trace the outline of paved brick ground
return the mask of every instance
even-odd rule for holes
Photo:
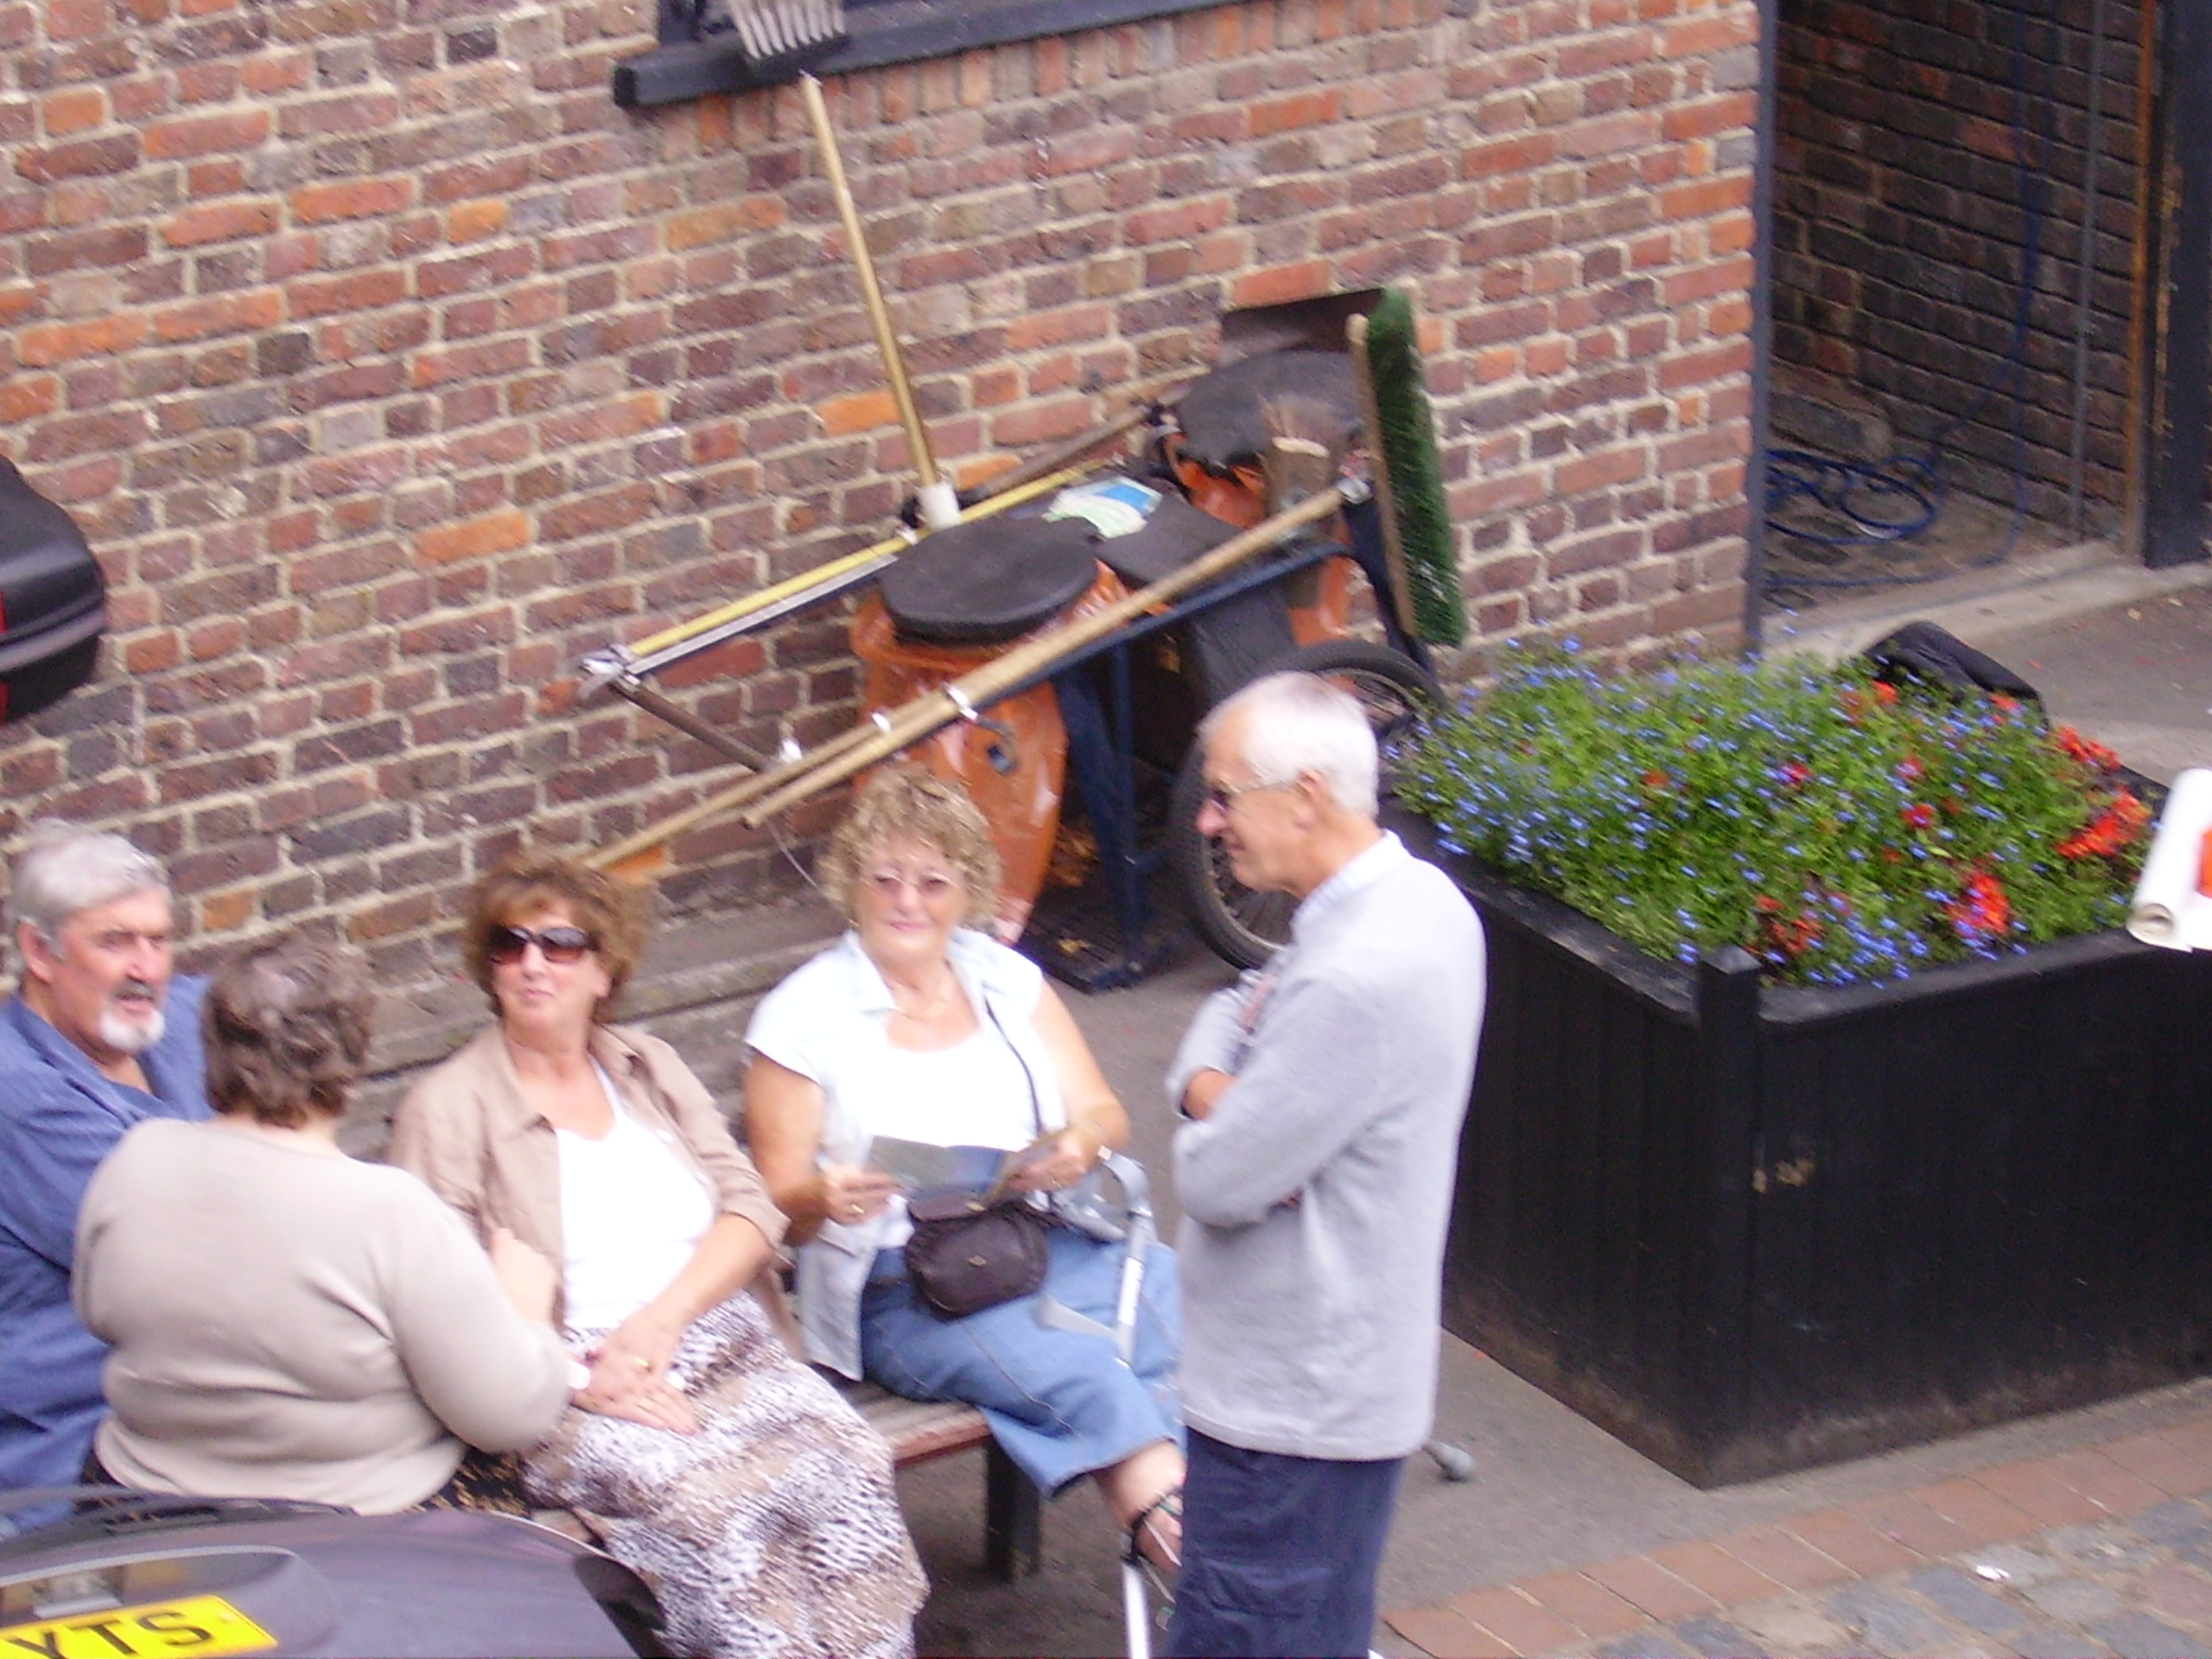
[[[1437,1605],[1389,1613],[1392,1629],[1438,1659],[1504,1656],[1688,1656],[1878,1655],[1926,1659],[1972,1656],[2212,1656],[2212,1412],[2164,1429],[2084,1450],[2020,1461],[1752,1529],[1471,1591]]]

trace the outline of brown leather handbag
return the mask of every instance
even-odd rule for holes
[[[1020,1198],[989,1203],[979,1193],[963,1191],[917,1195],[907,1203],[913,1231],[903,1251],[907,1274],[917,1300],[943,1319],[953,1320],[1034,1292],[1043,1284],[1048,1263],[1047,1217]]]
[[[907,1199],[907,1213],[913,1230],[903,1252],[907,1274],[916,1299],[940,1319],[951,1321],[1035,1292],[1043,1285],[1048,1268],[1050,1216],[1020,1194],[1007,1196],[961,1189],[917,1193]],[[1028,1086],[1034,1124],[1041,1136],[1044,1126],[1035,1080],[1027,1062],[986,1001],[984,1009],[1020,1065]]]

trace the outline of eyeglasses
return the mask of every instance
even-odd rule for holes
[[[495,965],[508,965],[521,960],[530,945],[536,944],[548,963],[569,966],[599,946],[595,936],[582,928],[563,925],[534,931],[508,925],[490,929],[484,945],[486,959]]]
[[[883,869],[867,873],[862,878],[863,884],[876,896],[886,900],[895,900],[902,892],[911,889],[925,903],[941,900],[963,889],[960,881],[941,872],[928,872],[911,876],[897,870]]]
[[[1210,786],[1201,798],[1201,805],[1226,817],[1236,798],[1251,792],[1294,787],[1298,781],[1295,778],[1285,779],[1259,780],[1242,785],[1216,785]]]

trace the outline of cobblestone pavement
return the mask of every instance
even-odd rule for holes
[[[2068,1453],[2020,1461],[1738,1532],[1475,1590],[1437,1605],[1387,1614],[1391,1628],[1437,1659],[1474,1659],[1478,1656],[1598,1656],[1599,1659],[1687,1659],[1687,1656],[1891,1656],[1897,1659],[2119,1655],[2141,1659],[2212,1655],[2212,1413],[2160,1430]]]

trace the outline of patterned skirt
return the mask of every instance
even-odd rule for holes
[[[679,1654],[784,1659],[804,1656],[893,1659],[912,1653],[912,1619],[928,1590],[897,1503],[889,1448],[823,1378],[791,1357],[750,1295],[740,1294],[693,1322],[671,1368],[702,1426],[689,1435],[571,1408],[546,1442],[524,1456],[531,1497],[587,1514],[613,1554],[652,1584],[662,1603],[670,1647]],[[588,1345],[606,1332],[571,1332],[572,1339]]]

